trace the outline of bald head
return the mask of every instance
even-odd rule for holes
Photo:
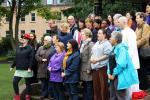
[[[68,16],[67,20],[69,24],[70,27],[74,25],[75,24],[75,20],[74,16],[70,15],[71,16]]]
[[[129,25],[127,25],[128,21],[127,18],[124,16],[123,16],[118,19],[118,23],[119,27],[123,29]]]

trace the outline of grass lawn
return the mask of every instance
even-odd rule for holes
[[[13,71],[9,71],[9,66],[11,65],[7,64],[0,64],[0,100],[12,100],[12,98],[14,94],[13,88],[12,85],[12,81],[14,73],[14,69]],[[21,84],[24,82],[20,82]]]

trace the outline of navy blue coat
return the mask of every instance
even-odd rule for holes
[[[80,67],[79,69],[80,63],[80,52],[78,51],[74,52],[73,54],[69,56],[67,62],[66,61],[67,65],[67,66],[65,70],[65,76],[66,74],[64,81],[66,83],[75,83],[79,82],[79,74],[80,70],[79,72]]]
[[[68,40],[73,39],[72,35],[70,33],[66,33],[60,32],[58,35],[61,42],[63,42],[65,46],[66,51],[67,49],[67,44]]]

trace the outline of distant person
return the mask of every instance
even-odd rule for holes
[[[146,22],[149,26],[150,24],[150,1],[148,4],[147,2],[146,9]]]
[[[23,77],[25,79],[26,89],[26,100],[31,100],[30,92],[31,92],[30,82],[30,78],[33,77],[33,73],[32,69],[34,56],[34,50],[28,43],[30,39],[30,34],[24,34],[22,39],[20,40],[21,44],[20,46],[16,48],[16,55],[13,63],[10,69],[11,71],[12,69],[12,68],[16,67],[16,68],[13,80],[13,86],[15,93],[14,100],[20,100],[19,89],[18,84]]]
[[[58,28],[55,21],[54,20],[50,20],[48,23],[50,32],[49,35],[52,36],[56,34],[57,36],[58,32]]]
[[[69,25],[66,23],[61,23],[60,28],[60,33],[58,34],[60,41],[64,43],[65,47],[65,50],[67,50],[67,44],[70,39],[73,39],[72,35],[69,33]]]
[[[108,19],[110,23],[109,28],[111,31],[112,32],[113,32],[115,27],[114,26],[113,14],[109,14],[107,18]]]
[[[118,20],[119,18],[123,16],[120,14],[115,14],[113,17],[114,23],[114,27],[115,25],[114,31],[121,31],[120,27],[119,29]]]
[[[30,36],[29,45],[32,46],[33,50],[34,48],[34,56],[32,70],[33,68],[33,73],[34,73],[32,78],[31,79],[31,83],[37,83],[38,82],[37,75],[37,62],[35,58],[35,55],[37,51],[40,46],[41,45],[37,42],[35,33],[30,33]]]
[[[70,33],[74,38],[74,34],[77,29],[77,26],[74,16],[70,16],[72,15],[68,16],[67,20],[70,28]]]
[[[50,36],[45,36],[44,39],[43,46],[39,47],[38,51],[36,53],[36,59],[38,63],[38,70],[37,77],[41,82],[41,99],[47,98],[48,96],[48,89],[49,77],[49,73],[47,69],[48,64],[49,60],[53,55],[55,50],[54,49],[52,45],[52,40]]]
[[[59,42],[60,42],[60,39],[58,35],[53,35],[52,38],[52,42],[54,46]]]
[[[93,22],[93,27],[94,29],[92,31],[92,42],[96,43],[97,41],[97,37],[98,31],[101,27],[101,20],[99,19],[95,19]]]
[[[85,27],[85,21],[81,19],[78,21],[78,27],[76,31],[75,32],[73,39],[75,39],[78,43],[79,48],[80,48],[81,42],[81,32]]]
[[[90,29],[92,32],[93,28],[93,20],[90,19],[90,18],[86,18],[88,19],[85,19],[85,24],[86,28]]]
[[[137,27],[136,19],[135,12],[133,11],[128,12],[126,13],[126,17],[128,20],[128,26],[135,31]]]
[[[109,27],[110,25],[110,21],[106,19],[104,19],[103,21],[102,19],[101,28],[101,29],[105,29],[106,30],[109,37],[110,37],[112,32]]]

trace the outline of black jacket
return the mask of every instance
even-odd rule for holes
[[[34,49],[30,46],[28,45],[24,47],[17,47],[16,51],[16,55],[13,63],[11,67],[12,67],[12,68],[16,66],[16,70],[27,70],[28,68],[32,69],[34,54]]]

